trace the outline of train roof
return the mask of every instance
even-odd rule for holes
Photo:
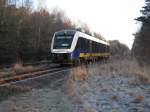
[[[62,30],[55,32],[55,35],[58,35],[56,34],[60,35],[65,33],[70,34],[75,34],[76,32],[76,30],[71,30],[65,29],[67,30]]]
[[[109,45],[109,43],[104,41],[97,38],[84,33],[80,32],[77,33],[79,33],[79,37],[80,35],[83,39],[84,38],[97,42],[102,44]]]
[[[66,30],[61,30],[57,32],[55,32],[55,36],[57,34],[61,34],[59,35],[64,34],[65,31],[67,34],[73,34],[78,33],[80,37],[81,36],[83,38],[85,38],[93,41],[107,45],[109,45],[109,43],[105,41],[99,39],[95,37],[89,35],[80,31],[76,30],[72,29],[74,30],[70,29],[64,29]]]

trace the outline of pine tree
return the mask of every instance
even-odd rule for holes
[[[143,8],[143,10],[141,10],[142,16],[137,18],[136,19],[136,20],[141,22],[142,24],[140,31],[135,34],[135,38],[134,43],[132,48],[132,52],[135,57],[138,61],[140,65],[147,64],[145,65],[150,65],[150,59],[149,61],[150,55],[150,0],[145,0],[145,4],[146,4]]]

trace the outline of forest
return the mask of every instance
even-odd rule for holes
[[[16,5],[5,5],[5,0],[1,0],[0,3],[0,63],[11,63],[25,61],[23,62],[30,61],[34,61],[44,59],[47,57],[50,46],[51,37],[52,37],[54,32],[62,29],[69,28],[73,28],[75,27],[72,23],[67,17],[64,12],[59,10],[55,9],[50,13],[46,10],[45,9],[35,10],[34,11],[30,8],[25,6],[19,7],[14,6]]]
[[[24,6],[17,7],[14,5],[6,5],[6,0],[1,0],[0,3],[0,64],[5,64],[25,62],[32,62],[42,60],[46,60],[47,58],[50,47],[51,40],[54,32],[63,29],[78,28],[78,25],[73,22],[70,18],[68,18],[64,11],[63,11],[59,9],[53,9],[50,13],[47,9],[41,8],[37,10],[33,10],[32,7]],[[150,56],[150,31],[150,0],[145,0],[145,4],[146,4],[141,11],[142,15],[141,17],[137,17],[135,20],[140,22],[141,24],[141,29],[137,32],[134,34],[135,38],[133,46],[130,54],[130,49],[125,45],[116,40],[110,41],[109,42],[111,46],[111,51],[112,55],[123,56],[123,57],[128,56],[129,56],[131,53],[133,58],[137,59],[140,65],[149,64],[150,64],[149,58]],[[85,23],[84,22],[81,28],[85,30],[86,33],[91,34],[91,32],[87,24]],[[103,39],[103,38],[100,33],[93,33],[97,38]]]

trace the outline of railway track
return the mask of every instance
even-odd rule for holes
[[[43,69],[45,70],[35,71],[30,73],[26,73],[17,75],[14,75],[6,77],[0,79],[0,86],[2,86],[13,83],[25,80],[32,79],[44,76],[46,74],[51,73],[51,74],[63,71],[68,69],[70,67],[60,67],[56,66],[58,67],[54,67]]]

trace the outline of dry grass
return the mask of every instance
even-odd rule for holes
[[[133,82],[129,82],[129,83],[134,84],[136,84],[140,82],[145,83],[150,83],[150,67],[140,67],[136,61],[135,60],[131,60],[126,59],[122,60],[111,60],[110,62],[106,63],[101,63],[88,65],[88,68],[84,66],[80,66],[75,68],[71,71],[71,76],[70,78],[75,81],[85,81],[89,76],[100,75],[126,75],[124,74],[132,75],[136,76],[138,80],[134,80]]]
[[[139,103],[145,99],[145,97],[141,95],[137,95],[139,96],[135,96],[135,99],[134,97],[133,103]]]
[[[71,90],[74,90],[76,82],[79,84],[84,81],[84,82],[88,81],[88,77],[93,77],[95,75],[111,75],[113,76],[118,75],[122,75],[135,76],[136,78],[136,80],[132,80],[128,82],[133,85],[137,85],[141,83],[150,83],[150,77],[149,73],[150,73],[149,67],[147,67],[141,68],[137,63],[135,60],[129,60],[125,59],[123,60],[111,60],[111,61],[107,63],[95,64],[88,65],[88,67],[82,66],[77,67],[72,69],[71,74],[69,78],[68,83],[71,88],[74,88]],[[82,87],[86,85],[81,85]]]
[[[150,73],[149,67],[147,67],[141,68],[135,60],[130,60],[126,59],[122,60],[111,60],[110,62],[104,63],[100,63],[88,65],[88,67],[81,66],[79,67],[73,68],[73,70],[71,72],[68,82],[67,81],[68,87],[68,92],[71,96],[72,99],[78,102],[81,102],[82,104],[83,100],[82,97],[86,91],[91,90],[89,89],[90,83],[95,83],[87,80],[90,79],[95,76],[97,77],[99,75],[106,75],[104,76],[110,75],[115,76],[119,75],[124,75],[129,77],[132,76],[137,77],[133,80],[129,81],[129,84],[138,85],[142,83],[150,83],[150,77],[149,73]],[[144,100],[144,96],[140,95],[137,96],[136,95],[133,101],[133,102],[137,103],[142,101]],[[116,100],[117,102],[118,98],[117,96],[113,96],[109,98],[113,101]],[[84,111],[87,112],[91,112],[91,111],[88,107],[84,107]]]
[[[131,60],[125,59],[123,60],[111,60],[110,62],[102,64],[92,65],[89,66],[89,73],[95,75],[93,74],[99,75],[97,74],[102,75],[125,75],[123,74],[135,75],[137,78],[138,80],[139,78],[141,83],[142,82],[150,83],[150,68],[145,66],[146,67],[140,67],[136,61],[135,60]],[[138,82],[139,82],[139,81],[135,81]]]
[[[72,76],[71,74],[73,80],[78,81],[82,81],[86,80],[87,77],[86,76],[87,72],[85,67],[78,67],[74,69],[71,71]]]
[[[13,68],[13,71],[16,73],[14,74],[26,72],[30,72],[36,69],[32,66],[24,66],[21,64],[15,64]]]
[[[71,98],[71,99],[77,103],[82,103],[83,99],[82,101],[82,96],[79,92],[81,88],[80,87],[79,89],[77,84],[80,84],[80,82],[86,81],[87,76],[87,72],[85,68],[86,67],[75,67],[77,68],[73,68],[70,74],[66,84],[67,84],[68,90],[67,88],[67,92]]]
[[[28,73],[36,70],[40,68],[36,67],[30,66],[23,66],[23,65],[19,63],[15,63],[17,64],[14,64],[14,66],[10,68],[3,68],[0,72],[0,77],[7,77],[7,76],[19,74],[24,73]]]

